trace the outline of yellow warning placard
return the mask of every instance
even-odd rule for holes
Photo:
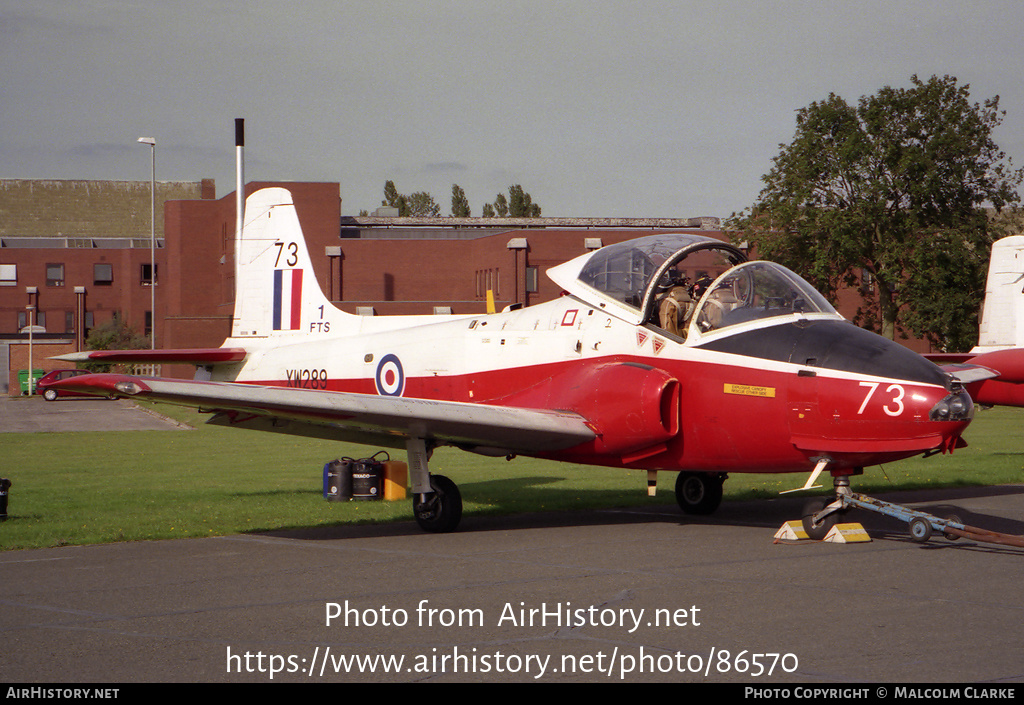
[[[724,383],[724,393],[729,394],[767,398],[774,398],[776,395],[776,389],[771,387],[754,386]]]

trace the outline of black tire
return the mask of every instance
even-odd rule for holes
[[[433,491],[421,502],[419,496],[415,496],[413,500],[414,515],[419,526],[426,531],[433,533],[445,533],[454,531],[460,522],[463,508],[461,494],[456,484],[447,477],[439,475],[431,475],[430,484]]]
[[[951,533],[947,531],[943,533],[944,538],[950,541],[954,541],[959,540],[960,536]],[[963,522],[959,516],[955,515],[950,515],[947,520],[954,523],[963,525]]]
[[[58,394],[56,390],[52,389],[46,389],[43,393],[44,400],[51,402],[56,400],[58,398]]]
[[[931,538],[933,531],[931,524],[928,520],[921,517],[916,517],[909,524],[910,535],[913,541],[920,543],[925,543]]]
[[[722,500],[724,479],[722,475],[706,473],[680,472],[677,477],[675,488],[676,499],[678,504],[684,513],[694,515],[707,515],[716,511]]]
[[[838,522],[840,511],[832,512],[816,523],[813,516],[833,502],[827,498],[815,498],[808,501],[803,507],[802,525],[809,538],[819,541],[824,539]]]

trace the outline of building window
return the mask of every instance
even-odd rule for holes
[[[152,265],[149,263],[143,263],[141,266],[141,270],[140,283],[144,286],[149,286],[155,283],[158,283],[158,278],[159,274],[158,265]]]
[[[46,322],[46,313],[42,311],[36,311],[31,317],[31,323],[36,326],[41,328],[45,328]],[[18,311],[18,330],[23,332],[30,323],[29,311]]]
[[[17,265],[13,264],[0,264],[0,286],[17,286]]]
[[[48,263],[46,266],[46,285],[58,287],[64,286],[64,263]]]
[[[535,266],[526,266],[526,293],[536,293],[538,290],[538,268]]]
[[[65,311],[65,333],[74,333],[75,329],[74,318],[74,313],[71,311]]]
[[[485,297],[488,291],[492,292],[493,296],[498,297],[500,294],[500,285],[499,270],[495,269],[489,269],[485,270],[476,270],[476,296],[480,298]]]
[[[108,263],[98,263],[94,265],[94,285],[99,286],[111,286],[113,282],[113,265]]]
[[[867,269],[861,269],[861,296],[867,296],[873,294],[875,290],[874,278],[871,272]]]

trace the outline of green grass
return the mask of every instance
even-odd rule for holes
[[[358,458],[372,455],[374,448],[203,425],[204,416],[187,409],[159,405],[157,411],[197,427],[190,431],[0,434],[0,476],[12,479],[7,521],[0,524],[0,550],[123,541],[219,535],[286,528],[412,520],[411,501],[329,503],[322,498],[322,466],[328,461],[345,455]],[[523,458],[509,462],[442,448],[433,455],[431,471],[449,476],[461,487],[466,515],[643,505],[651,502],[674,504],[672,473],[662,476],[657,498],[647,498],[644,472],[581,466]],[[888,490],[1019,483],[1024,477],[1024,409],[981,410],[966,435],[970,446],[952,455],[910,459],[881,468],[871,468],[853,482],[855,491],[875,492]],[[772,497],[803,484],[806,476],[733,474],[726,484],[726,500]],[[404,451],[391,451],[396,459],[404,460]]]

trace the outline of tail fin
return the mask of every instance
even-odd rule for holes
[[[339,332],[345,321],[354,317],[337,309],[324,295],[316,279],[290,191],[282,188],[265,188],[247,197],[244,229],[235,237],[235,307],[232,338],[253,338],[285,336],[306,336]]]
[[[1014,347],[1024,347],[1024,234],[1000,239],[993,244],[989,267],[979,333],[979,343],[973,352],[979,352]]]

